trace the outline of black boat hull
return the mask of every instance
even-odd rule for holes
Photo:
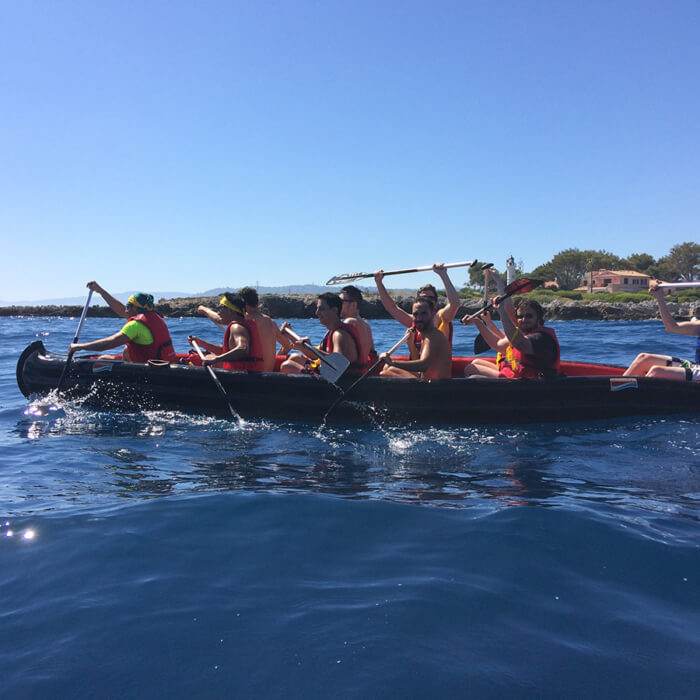
[[[700,384],[666,380],[620,377],[620,368],[599,366],[596,376],[569,376],[553,379],[516,380],[483,378],[425,382],[403,379],[368,378],[335,407],[327,419],[332,422],[370,422],[434,424],[505,424],[599,419],[641,415],[697,413],[700,406]],[[89,405],[111,409],[140,410],[172,410],[220,416],[230,416],[227,404],[204,368],[187,365],[160,366],[89,359],[73,359],[63,391]],[[215,370],[235,409],[245,419],[265,419],[319,422],[339,394],[339,389],[348,388],[354,377],[342,377],[337,387],[316,376],[237,372]],[[49,354],[40,341],[35,341],[22,353],[17,366],[17,384],[25,396],[45,394],[55,389],[65,364],[65,358]]]

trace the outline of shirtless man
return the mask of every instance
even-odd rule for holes
[[[360,307],[362,300],[362,294],[357,287],[350,285],[342,288],[339,296],[342,303],[341,317],[345,323],[354,326],[357,331],[360,341],[360,348],[361,358],[365,358],[365,365],[369,365],[376,361],[377,357],[374,345],[372,333],[370,325],[360,316]]]
[[[341,353],[351,362],[347,371],[361,371],[360,356],[360,345],[357,333],[351,325],[342,323],[340,318],[342,303],[339,296],[333,293],[322,293],[317,299],[316,316],[321,324],[327,328],[327,332],[318,350],[319,354]],[[303,353],[289,356],[281,365],[281,371],[285,373],[298,373],[315,369],[315,362],[318,362],[318,358],[299,342],[295,342],[293,347]],[[282,331],[290,325],[285,322],[281,325]]]
[[[287,354],[292,347],[292,343],[287,336],[281,333],[275,321],[270,317],[260,311],[258,294],[256,290],[250,287],[244,287],[238,293],[243,299],[245,303],[245,318],[254,321],[258,329],[262,348],[264,371],[269,372],[274,371],[276,357],[277,343],[280,343],[282,354]],[[197,310],[198,314],[206,316],[216,324],[223,327],[222,320],[218,312],[201,304]]]
[[[415,331],[421,332],[422,340],[419,358],[401,361],[392,359],[388,353],[383,353],[379,356],[386,364],[380,374],[386,377],[399,377],[415,379],[446,379],[451,377],[451,347],[445,335],[433,324],[437,314],[431,299],[419,296],[413,304],[411,319],[413,328],[412,336],[408,342],[410,347],[415,351]]]
[[[429,284],[422,286],[417,293],[417,297],[425,297],[431,299],[436,312],[435,324],[438,330],[442,332],[448,340],[451,347],[453,329],[452,322],[460,307],[460,301],[458,293],[451,281],[443,263],[435,263],[432,267],[434,272],[440,277],[444,285],[447,296],[447,306],[438,309],[438,296],[436,288]],[[413,319],[411,314],[400,309],[388,293],[383,283],[384,274],[383,270],[377,270],[374,274],[375,283],[381,300],[386,310],[393,318],[406,327],[411,327]]]
[[[263,363],[261,342],[256,324],[246,319],[244,309],[245,303],[242,297],[226,292],[221,299],[217,314],[223,323],[227,324],[222,344],[218,345],[214,344],[192,335],[188,336],[188,340],[193,340],[210,353],[205,356],[202,364],[206,366],[215,364],[224,369],[250,371],[258,372],[263,371]]]

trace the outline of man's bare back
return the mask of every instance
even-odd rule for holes
[[[280,334],[279,328],[272,318],[258,310],[246,310],[246,318],[254,320],[257,326],[262,347],[264,367],[264,371],[269,372],[274,371],[278,338]]]

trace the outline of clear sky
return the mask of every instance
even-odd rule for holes
[[[80,1],[2,2],[0,17],[0,226],[2,237],[0,300],[78,296],[93,277],[112,292],[128,289],[197,291],[220,286],[322,283],[336,273],[393,269],[476,258],[500,265],[510,253],[530,270],[566,247],[605,249],[622,256],[639,251],[662,257],[676,242],[697,241],[700,218],[700,3],[695,0],[414,1],[410,0]],[[398,286],[417,285],[435,275],[394,278]],[[467,274],[452,274],[459,285]]]

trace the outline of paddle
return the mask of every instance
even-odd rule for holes
[[[490,349],[488,344],[480,333],[478,333],[474,341],[474,354],[480,354]],[[488,289],[490,278],[490,269],[493,265],[493,263],[487,263],[481,268],[484,273],[484,304],[488,303]]]
[[[211,366],[207,365],[206,367],[213,382],[226,401],[231,415],[240,423],[242,420],[239,414],[234,409],[231,404],[227,393]],[[197,342],[193,338],[188,340],[197,353],[202,361],[204,362],[205,357]]]
[[[539,286],[543,284],[543,280],[539,280],[530,278],[521,278],[506,286],[503,294],[497,297],[495,301],[489,302],[476,312],[467,317],[462,317],[461,322],[465,325],[473,319],[491,308],[496,304],[500,304],[504,300],[509,297],[518,294],[522,294],[531,291]]]
[[[664,289],[670,289],[693,288],[700,287],[700,281],[689,281],[685,282],[665,283],[660,283],[657,288]]]
[[[301,337],[288,327],[283,327],[282,331],[295,341],[299,342],[310,352],[321,361],[320,372],[320,376],[334,385],[350,364],[350,360],[343,355],[335,352],[327,354],[319,352],[312,344],[307,341],[302,341]]]
[[[362,273],[346,273],[334,276],[326,282],[326,285],[336,285],[374,277],[374,273]],[[432,271],[433,265],[427,266],[383,272],[384,276],[426,271]],[[467,267],[472,267],[477,264],[477,260],[444,264],[444,268]]]
[[[323,421],[325,422],[328,416],[338,403],[342,401],[349,392],[359,384],[375,370],[378,365],[384,362],[384,360],[380,358],[371,365],[360,377],[336,398],[324,415]],[[396,351],[409,337],[411,333],[410,328],[404,335],[388,352],[389,355]]]
[[[84,306],[82,312],[76,332],[73,340],[73,344],[77,343],[86,317],[93,290],[90,289]],[[57,386],[57,390],[60,390],[67,375],[69,367],[72,357],[72,353],[69,352],[64,368],[60,376]]]

